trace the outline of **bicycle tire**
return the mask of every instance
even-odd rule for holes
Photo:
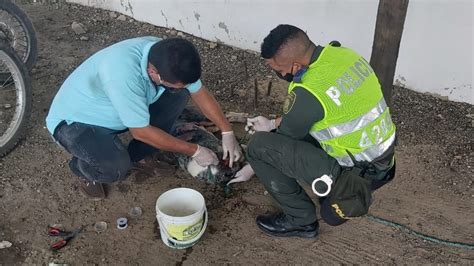
[[[3,145],[0,142],[0,158],[3,157],[11,151],[24,137],[26,133],[28,125],[29,118],[31,113],[32,103],[32,94],[31,83],[30,79],[26,65],[22,62],[18,56],[8,44],[0,42],[0,60],[3,58],[12,62],[16,68],[19,82],[23,82],[22,90],[24,93],[24,106],[23,111],[18,120],[19,121],[10,138],[7,139]]]
[[[33,25],[31,21],[28,16],[24,13],[22,9],[15,4],[9,0],[0,0],[0,10],[4,10],[14,17],[20,23],[22,28],[25,32],[28,40],[27,47],[28,51],[25,58],[21,55],[19,56],[25,64],[28,70],[31,70],[36,62],[38,50],[37,45],[36,33]]]

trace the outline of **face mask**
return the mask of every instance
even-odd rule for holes
[[[274,70],[277,76],[282,79],[288,81],[286,82],[291,82],[293,81],[299,83],[301,82],[301,79],[303,75],[304,75],[308,68],[305,66],[304,66],[294,74],[288,73],[284,76],[280,75],[282,74]],[[291,71],[292,73],[293,71],[293,67]]]
[[[294,78],[294,75],[292,74],[293,70],[293,63],[290,71],[290,73],[288,73],[284,76],[279,72],[274,70],[276,74],[279,78],[284,80],[288,82],[292,82]]]
[[[178,93],[183,89],[186,89],[184,88],[172,88],[174,87],[167,86],[163,84],[163,79],[162,81],[161,76],[158,75],[159,80],[160,82],[160,86],[162,87],[168,92],[173,94]]]
[[[184,89],[186,88],[175,88],[167,86],[163,84],[160,84],[161,88],[162,87],[168,92],[173,94],[181,92]]]
[[[294,75],[290,73],[288,73],[284,76],[279,72],[274,70],[274,71],[279,78],[284,80],[288,82],[292,82],[293,81]]]

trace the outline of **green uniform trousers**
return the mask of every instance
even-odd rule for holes
[[[278,203],[293,225],[307,225],[316,221],[317,219],[315,206],[302,187],[298,184],[297,180],[311,185],[314,179],[326,174],[338,177],[342,170],[337,161],[320,148],[316,141],[311,141],[297,140],[281,134],[270,132],[256,132],[252,137],[248,146],[247,159],[258,177],[267,190]]]

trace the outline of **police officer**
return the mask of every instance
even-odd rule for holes
[[[105,197],[103,184],[116,182],[125,178],[132,162],[138,162],[158,149],[185,154],[193,157],[199,165],[206,166],[219,163],[215,153],[206,147],[180,140],[170,135],[175,121],[182,112],[189,98],[198,106],[205,116],[215,123],[222,131],[224,158],[229,157],[231,163],[240,159],[241,152],[230,124],[223,114],[219,105],[211,94],[201,83],[201,63],[199,54],[193,44],[186,40],[177,38],[164,40],[154,37],[140,37],[119,42],[100,51],[91,56],[72,72],[62,85],[53,101],[46,120],[47,127],[54,139],[72,155],[69,165],[70,169],[78,178],[81,190],[87,195],[97,200]],[[133,138],[126,149],[117,135],[129,130]]]
[[[262,116],[249,119],[248,126],[251,131],[256,131],[249,144],[247,153],[249,164],[241,173],[249,176],[255,173],[268,191],[281,207],[282,211],[274,214],[258,216],[256,220],[258,227],[266,233],[275,236],[315,237],[320,232],[314,204],[297,181],[301,181],[311,185],[314,180],[325,175],[336,182],[343,172],[362,162],[369,162],[372,169],[370,189],[374,190],[391,180],[394,174],[394,150],[395,130],[376,75],[365,59],[349,48],[343,47],[336,41],[324,46],[315,45],[301,29],[291,25],[279,25],[265,38],[261,47],[261,55],[279,77],[289,82],[288,95],[283,107],[283,116],[270,120]],[[329,225],[340,225],[348,219],[337,205],[329,205],[331,194],[328,197],[319,198],[321,205],[321,216]]]

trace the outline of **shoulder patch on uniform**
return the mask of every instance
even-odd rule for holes
[[[286,114],[290,112],[293,107],[294,104],[296,99],[296,94],[294,92],[290,92],[287,96],[284,102],[283,107],[283,113]]]

